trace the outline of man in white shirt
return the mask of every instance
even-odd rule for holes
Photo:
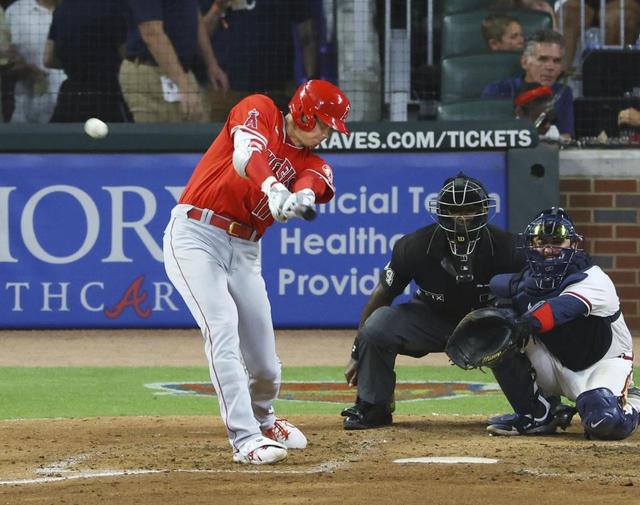
[[[12,43],[16,52],[17,60],[10,68],[10,74],[16,81],[14,92],[15,102],[15,108],[10,122],[48,123],[50,119],[56,103],[59,87],[66,77],[63,71],[55,69],[46,69],[43,64],[43,54],[52,18],[52,14],[59,0],[18,0],[7,8],[6,15],[6,20],[10,30]]]

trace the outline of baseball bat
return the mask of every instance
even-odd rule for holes
[[[312,221],[316,218],[317,214],[316,210],[311,206],[305,206],[301,212],[301,216],[304,220],[308,221]]]

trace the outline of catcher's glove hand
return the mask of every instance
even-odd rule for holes
[[[513,310],[488,307],[475,310],[466,315],[459,323],[454,330],[448,341],[445,351],[453,363],[464,369],[471,369],[481,367],[493,367],[514,354],[523,344],[530,331],[530,327],[525,321],[518,319],[516,314]]]

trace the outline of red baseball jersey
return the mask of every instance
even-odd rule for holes
[[[216,213],[254,227],[261,236],[274,221],[268,206],[268,198],[253,182],[240,176],[236,171],[232,162],[234,147],[233,134],[240,129],[251,135],[256,146],[267,154],[269,164],[276,179],[293,192],[311,186],[316,190],[316,203],[326,203],[334,196],[333,172],[330,166],[308,148],[295,147],[286,134],[284,117],[272,100],[264,95],[251,95],[241,101],[232,109],[222,130],[197,165],[180,199],[180,203],[210,209]],[[318,188],[324,188],[319,193]]]

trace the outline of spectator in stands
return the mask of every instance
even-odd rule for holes
[[[10,54],[9,50],[10,46],[10,32],[7,24],[5,20],[5,16],[4,9],[0,5],[0,89],[2,89],[2,76],[10,60]],[[3,112],[0,104],[0,122],[4,122]]]
[[[83,122],[93,116],[109,122],[123,122],[131,119],[118,82],[118,73],[122,58],[119,51],[124,44],[126,36],[126,0],[65,0],[55,9],[44,55],[44,65],[49,68],[63,68],[68,78],[62,83],[51,122]]]
[[[509,10],[518,8],[535,10],[547,13],[551,17],[553,30],[557,30],[557,21],[555,12],[552,6],[546,0],[496,0],[492,5],[493,9]]]
[[[191,68],[199,51],[205,63],[210,85],[225,92],[228,88],[228,78],[217,62],[199,10],[198,0],[128,0],[131,15],[127,38],[127,57],[122,63],[119,77],[124,96],[136,122],[164,122],[201,121],[205,119],[199,87]]]
[[[573,65],[576,50],[580,36],[580,0],[563,0],[560,7],[563,11],[563,32],[566,42],[567,49],[566,54],[566,61],[569,66]],[[618,45],[620,41],[620,0],[606,0],[605,9],[605,38],[604,42],[608,45]],[[624,44],[633,44],[636,40],[640,23],[640,4],[637,0],[625,1],[624,12]],[[600,0],[585,0],[584,14],[585,18],[585,30],[592,26],[599,26],[599,20]]]
[[[253,93],[263,93],[272,98],[281,110],[285,110],[291,95],[297,87],[294,77],[294,30],[299,36],[306,77],[310,79],[317,78],[317,44],[309,0],[234,0],[230,2],[225,0],[201,0],[201,7],[205,7],[205,19],[220,20],[217,24],[213,20],[209,26],[214,47],[221,66],[229,74],[230,90],[227,94],[215,93],[211,96],[212,105],[211,120],[216,121],[225,121],[229,111],[239,100]]]
[[[525,82],[538,82],[543,85],[550,86],[554,94],[553,100],[558,128],[562,136],[570,138],[574,136],[573,92],[567,85],[558,81],[563,71],[563,60],[565,48],[562,35],[551,30],[539,30],[527,39],[521,59],[521,64],[524,74],[515,76],[487,85],[481,96],[490,97],[514,97]]]
[[[524,44],[523,29],[518,19],[510,15],[501,13],[491,13],[481,22],[481,29],[488,48],[493,51],[522,51]]]
[[[44,50],[54,9],[59,2],[58,0],[18,0],[7,8],[6,17],[10,30],[12,43],[16,53],[16,59],[8,69],[8,73],[16,82],[14,91],[15,101],[15,106],[10,122],[48,123],[55,106],[60,85],[66,77],[63,71],[44,68],[43,59]]]
[[[633,107],[630,107],[619,112],[618,117],[618,125],[625,125],[633,127],[640,127],[640,110]]]
[[[555,112],[553,108],[553,92],[550,86],[544,86],[537,82],[528,83],[526,81],[519,90],[514,99],[514,113],[517,118],[525,118],[530,120],[536,128],[541,139],[554,140],[560,140],[560,135],[559,131],[555,124]]]

